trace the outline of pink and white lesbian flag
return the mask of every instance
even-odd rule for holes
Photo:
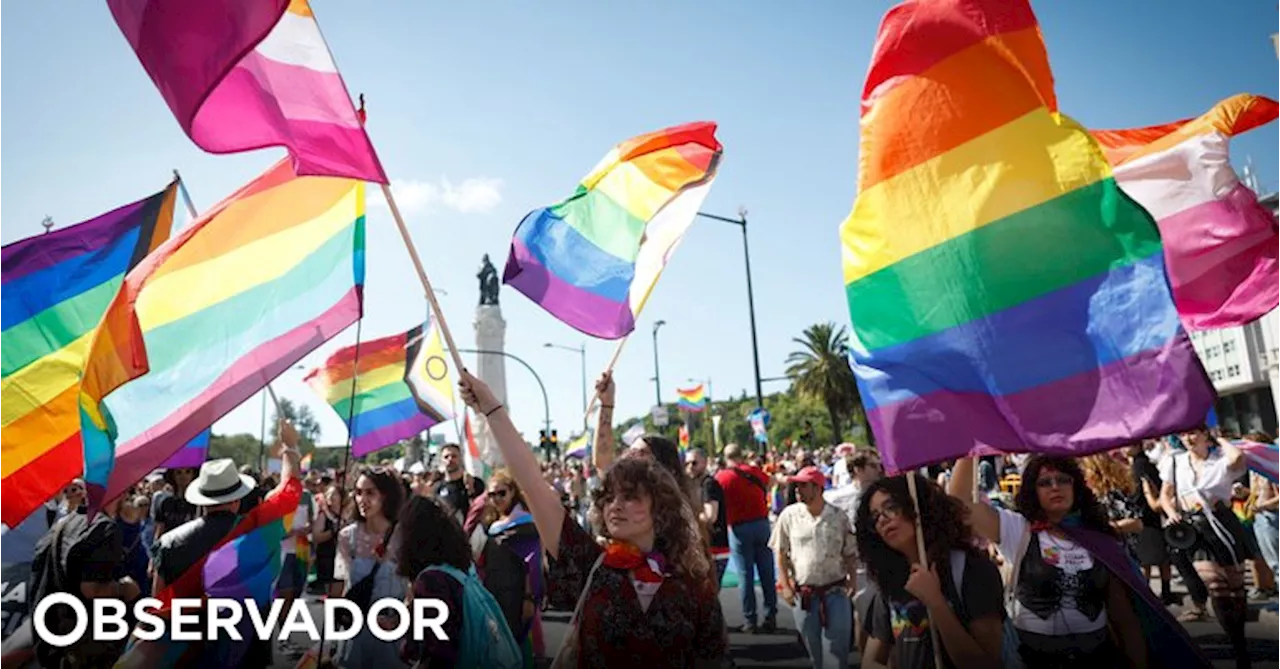
[[[1229,144],[1232,137],[1277,119],[1277,102],[1264,97],[1242,94],[1224,100],[1200,117],[1148,128],[1093,131],[1114,169],[1114,177],[1122,190],[1150,212],[1157,222],[1163,242],[1166,268],[1179,316],[1188,330],[1212,329],[1246,324],[1275,309],[1280,301],[1280,271],[1276,217],[1258,202],[1258,196],[1240,181],[1230,162]]]

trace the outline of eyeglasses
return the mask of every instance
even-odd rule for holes
[[[1068,487],[1072,486],[1074,482],[1072,478],[1066,475],[1055,475],[1038,478],[1036,482],[1037,487],[1043,489],[1050,489],[1059,486]]]
[[[506,489],[497,489],[488,492],[489,496],[497,498],[504,498],[509,495],[510,491]]]
[[[892,520],[901,517],[904,511],[902,507],[895,503],[890,501],[883,504],[879,510],[871,510],[870,517],[873,526],[879,525],[881,520]]]
[[[79,494],[83,493],[84,489],[79,486],[70,486],[64,490],[64,494],[68,495]]]

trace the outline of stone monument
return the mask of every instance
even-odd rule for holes
[[[476,375],[489,386],[500,403],[507,404],[505,368],[505,335],[506,323],[502,316],[498,298],[501,283],[497,272],[486,253],[477,277],[480,285],[480,298],[474,323],[476,334],[476,348],[482,353],[477,353]],[[482,460],[492,467],[501,466],[503,462],[500,452],[489,428],[486,417],[476,415],[477,423],[476,437]]]

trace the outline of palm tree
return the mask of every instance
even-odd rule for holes
[[[794,388],[799,396],[819,400],[825,405],[837,440],[842,436],[841,425],[844,419],[856,416],[861,403],[857,385],[848,361],[848,334],[846,328],[831,322],[814,324],[805,330],[802,337],[792,339],[803,348],[788,355],[786,373],[792,380]]]

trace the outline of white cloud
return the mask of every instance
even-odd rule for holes
[[[409,179],[392,179],[391,187],[402,214],[422,214],[445,208],[460,213],[488,213],[501,203],[503,181],[497,178],[483,177],[470,177],[456,185],[442,176],[437,182]],[[375,206],[386,207],[385,202],[380,198],[370,198]]]

